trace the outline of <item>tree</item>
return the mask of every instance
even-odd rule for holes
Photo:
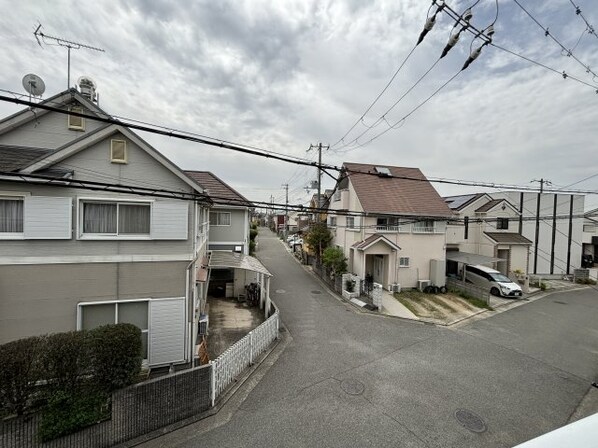
[[[347,258],[345,257],[342,249],[338,247],[328,247],[323,254],[323,263],[326,267],[330,269],[335,277],[344,273],[347,272]]]
[[[325,223],[315,223],[311,228],[307,234],[304,239],[307,244],[315,254],[318,261],[321,260],[324,249],[328,247],[332,239],[332,236]]]

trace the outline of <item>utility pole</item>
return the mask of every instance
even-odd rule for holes
[[[540,214],[541,196],[543,192],[544,184],[550,184],[550,182],[542,178],[539,180],[535,179],[531,181],[540,183],[540,191],[537,197],[536,224],[535,229],[535,238],[534,259],[534,274],[537,274],[538,247],[539,243],[539,236]]]
[[[329,149],[329,145],[323,146],[321,142],[316,145],[310,144],[310,148],[307,150],[318,149],[318,177],[317,184],[318,182],[317,201],[317,209],[321,208],[322,204],[321,199],[321,182],[322,150],[323,148],[327,150]],[[318,217],[320,214],[318,211]]]
[[[282,188],[285,189],[285,210],[284,229],[283,233],[285,240],[288,235],[288,186],[289,188],[288,183],[282,185]]]
[[[77,42],[71,41],[56,37],[52,36],[46,34],[41,31],[42,26],[43,25],[39,24],[34,32],[34,35],[41,48],[43,42],[47,45],[56,45],[61,46],[67,48],[67,89],[70,89],[70,62],[71,58],[70,57],[71,49],[76,49],[76,50],[84,48],[87,49],[100,52],[105,52],[104,49]],[[56,42],[54,44],[48,44],[47,42],[48,40]]]

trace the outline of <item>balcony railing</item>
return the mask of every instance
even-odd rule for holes
[[[427,226],[423,227],[413,226],[413,230],[412,228],[413,233],[433,233],[435,232],[435,228],[432,226]]]
[[[395,232],[399,231],[399,226],[377,225],[376,228],[377,231],[388,232]]]

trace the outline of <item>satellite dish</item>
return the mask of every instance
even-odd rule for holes
[[[34,96],[41,96],[45,91],[45,84],[43,80],[38,76],[34,74],[28,74],[23,77],[22,84],[27,92]]]

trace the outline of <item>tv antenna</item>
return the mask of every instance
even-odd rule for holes
[[[42,26],[41,22],[34,31],[34,35],[41,48],[42,46],[42,42],[47,45],[56,45],[67,48],[68,57],[67,68],[67,89],[71,88],[70,87],[70,57],[71,49],[77,50],[82,48],[95,51],[101,52],[105,52],[104,49],[85,44],[64,39],[52,36],[46,34],[41,31]],[[54,44],[49,43],[49,41],[54,41]]]

